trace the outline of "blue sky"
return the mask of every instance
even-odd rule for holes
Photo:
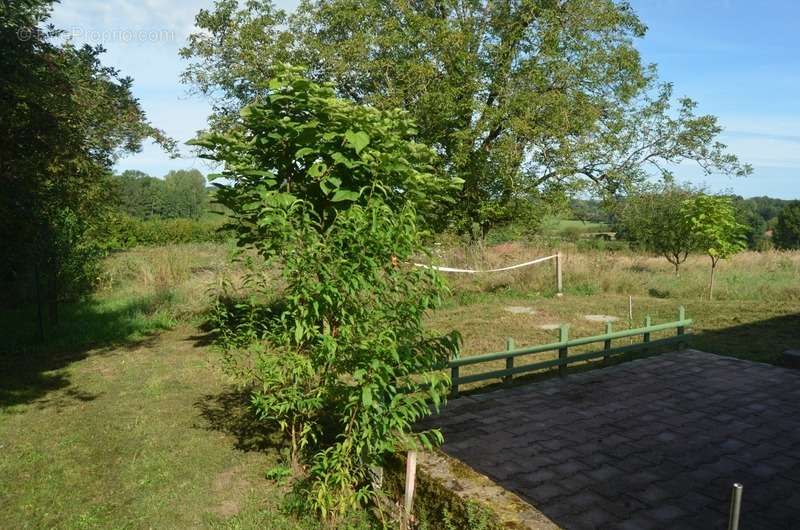
[[[676,172],[682,179],[705,184],[714,191],[729,190],[744,196],[764,195],[800,199],[800,48],[796,36],[800,2],[777,0],[632,0],[633,6],[650,30],[637,44],[645,61],[658,63],[661,78],[674,83],[676,96],[688,95],[699,102],[699,112],[716,114],[725,129],[722,139],[739,157],[755,166],[753,177],[735,178],[718,175],[704,176],[695,166],[680,166]],[[183,143],[204,127],[210,106],[201,97],[189,94],[178,78],[184,66],[177,53],[192,29],[196,11],[211,4],[211,0],[64,0],[53,9],[53,23],[73,33],[77,42],[101,43],[109,50],[104,61],[135,79],[134,90],[152,122]],[[206,173],[212,169],[184,148],[184,158],[171,160],[154,145],[146,145],[142,151],[119,161],[118,170],[137,168],[160,177],[171,169],[197,168]],[[284,9],[293,9],[297,0],[283,0],[276,3]]]

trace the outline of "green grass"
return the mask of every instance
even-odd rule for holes
[[[162,334],[90,352],[61,369],[42,372],[48,378],[57,378],[60,384],[26,394],[27,400],[17,399],[0,412],[0,476],[7,487],[0,489],[0,528],[289,528],[317,526],[283,514],[279,508],[285,491],[264,477],[264,472],[279,461],[279,446],[248,417],[241,396],[230,392],[196,342],[194,329],[181,326]]]
[[[225,253],[213,249],[200,257],[205,266],[195,270],[196,263],[180,265],[188,252],[210,250],[202,245],[137,251],[113,257],[107,266],[117,275],[101,293],[81,303],[61,305],[60,325],[48,325],[46,341],[37,340],[35,313],[31,307],[2,315],[3,349],[0,364],[0,528],[27,529],[210,528],[257,529],[319,528],[317,521],[288,514],[284,511],[287,485],[267,478],[267,471],[283,461],[283,448],[278,437],[250,414],[247,395],[235,391],[217,366],[218,355],[207,347],[207,337],[194,326],[196,305],[203,302],[213,258]]]
[[[555,297],[552,264],[508,273],[448,277],[453,291],[443,308],[430,317],[430,326],[443,333],[457,328],[464,338],[462,354],[467,356],[504,350],[506,337],[513,337],[518,347],[556,342],[559,331],[541,329],[542,325],[569,324],[572,338],[603,334],[604,324],[587,320],[585,315],[598,314],[616,316],[615,330],[641,326],[647,314],[656,322],[675,320],[679,305],[685,306],[687,316],[694,319],[692,347],[710,352],[780,365],[783,350],[800,346],[800,252],[745,253],[723,263],[719,270],[714,302],[707,300],[708,258],[694,256],[683,266],[680,276],[676,276],[665,259],[629,253],[579,252],[568,246],[564,249],[564,297]],[[553,252],[550,248],[539,249],[505,244],[488,250],[485,260],[493,266],[513,264]],[[463,375],[505,368],[502,360],[497,362],[465,367]],[[553,352],[517,359],[518,365],[557,357]],[[511,306],[523,306],[534,310],[534,314],[514,314],[505,309]],[[442,258],[443,263],[459,266],[461,256],[455,252]],[[633,302],[633,320],[628,319],[629,295]],[[581,353],[591,347],[583,347],[572,353]]]
[[[566,219],[555,217],[548,217],[543,220],[540,229],[543,234],[556,235],[607,232],[611,229],[607,224],[603,223],[588,222],[576,219]]]
[[[36,342],[35,312],[30,308],[2,315],[0,326],[4,344],[0,365],[0,528],[316,528],[318,523],[290,515],[282,509],[288,491],[282,481],[267,479],[267,472],[283,461],[279,440],[251,416],[246,406],[247,397],[233,390],[216,365],[217,354],[209,349],[206,336],[197,329],[209,288],[223,275],[237,277],[241,272],[227,265],[227,246],[202,244],[138,249],[109,258],[101,292],[81,303],[62,306],[61,324],[49,327],[45,343]],[[721,264],[716,301],[706,301],[707,258],[693,256],[677,278],[663,259],[628,253],[582,252],[563,244],[565,296],[554,297],[552,264],[487,276],[450,276],[453,293],[428,322],[437,331],[459,330],[464,338],[464,356],[503,350],[506,336],[514,337],[519,347],[554,341],[558,331],[541,329],[541,324],[570,324],[572,338],[601,333],[604,325],[584,319],[588,313],[620,316],[616,329],[639,325],[648,313],[657,322],[675,319],[678,305],[685,305],[687,316],[695,319],[694,348],[764,362],[779,363],[782,350],[800,347],[800,253],[745,253]],[[552,253],[553,247],[537,248],[508,243],[490,248],[482,258],[453,248],[442,251],[439,259],[448,265],[501,266]],[[506,306],[531,306],[535,314],[516,314],[506,311]],[[634,322],[628,322],[628,296],[633,296]]]

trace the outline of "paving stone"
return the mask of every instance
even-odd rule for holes
[[[575,375],[453,400],[441,414],[428,419],[422,427],[440,427],[446,439],[442,449],[519,494],[566,530],[604,528],[637,529],[695,529],[725,528],[732,483],[740,480],[745,486],[742,528],[773,530],[800,527],[800,371],[791,370],[693,351],[672,353]]]
[[[576,518],[584,525],[588,528],[595,529],[600,528],[607,524],[613,520],[613,515],[598,507],[596,507],[577,515]]]
[[[648,511],[644,515],[664,525],[667,525],[689,514],[686,511],[674,505],[665,505]]]

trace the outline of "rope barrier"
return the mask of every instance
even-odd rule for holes
[[[431,269],[443,272],[464,273],[471,274],[482,273],[501,272],[521,268],[552,259],[558,258],[558,254],[540,258],[527,262],[502,268],[483,270],[460,269],[448,267],[443,267],[414,263],[414,266]]]

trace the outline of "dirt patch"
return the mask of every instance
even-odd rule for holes
[[[552,323],[546,323],[548,324],[543,324],[538,326],[539,329],[548,330],[556,330],[560,328],[560,324]]]
[[[597,314],[589,314],[584,316],[584,318],[589,321],[598,322],[611,322],[618,321],[619,317],[609,315]]]
[[[525,306],[504,306],[504,311],[514,314],[523,314],[534,315],[538,312],[534,308]]]
[[[214,479],[212,483],[212,489],[214,496],[219,499],[218,503],[212,508],[213,512],[221,517],[228,518],[238,514],[241,509],[241,503],[247,497],[247,493],[250,488],[250,482],[243,477],[243,469],[237,466],[226,470],[218,474]]]

